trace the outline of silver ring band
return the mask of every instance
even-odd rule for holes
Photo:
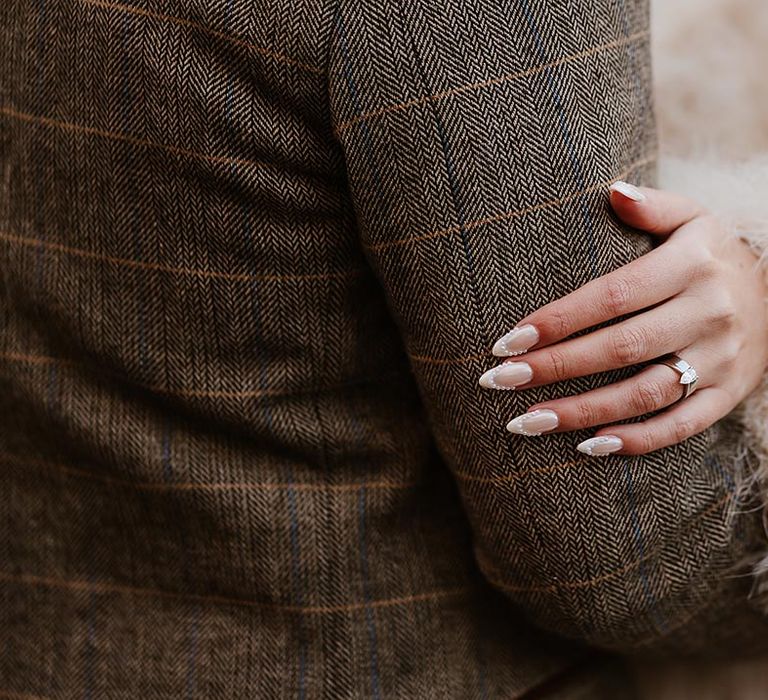
[[[688,398],[696,389],[699,378],[696,371],[693,366],[676,354],[672,353],[656,360],[653,364],[663,364],[677,371],[680,375],[679,384],[682,385],[683,392],[678,401]]]

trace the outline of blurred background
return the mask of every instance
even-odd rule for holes
[[[663,147],[684,156],[712,150],[725,156],[743,158],[768,153],[768,0],[651,0],[658,118]]]
[[[768,53],[768,0],[651,0],[656,88],[656,104],[662,152],[688,160],[740,164],[731,171],[737,186],[741,177],[766,185],[762,216],[768,216]],[[768,700],[768,657],[734,663],[651,663],[639,665],[637,671],[642,700]]]

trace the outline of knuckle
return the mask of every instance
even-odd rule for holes
[[[718,300],[713,303],[709,308],[710,321],[719,328],[727,330],[736,326],[738,318],[736,304],[730,294],[723,293]]]
[[[647,341],[644,332],[638,328],[628,327],[626,328],[617,328],[612,331],[610,338],[610,358],[621,366],[632,365],[637,363],[644,359],[647,346]]]
[[[564,355],[564,354],[556,350],[551,350],[548,354],[548,368],[551,378],[556,381],[563,381],[569,377],[568,364]]]
[[[711,232],[719,235],[723,228],[723,223],[719,217],[715,214],[702,208],[700,213],[697,219],[700,225],[701,225]]]
[[[721,356],[719,364],[719,369],[722,374],[729,374],[736,368],[737,364],[737,357],[729,351],[727,351]]]
[[[703,367],[705,363],[708,369],[707,374],[723,379],[729,375],[736,367],[743,351],[743,347],[741,338],[732,335],[713,345],[704,347],[699,350],[700,357],[697,357],[697,363]]]
[[[636,445],[635,454],[644,454],[652,452],[657,448],[658,440],[658,436],[650,429],[641,431],[637,438]]]
[[[630,406],[639,416],[648,413],[653,412],[661,408],[666,404],[667,392],[660,383],[653,381],[640,382],[630,396]]]
[[[721,390],[726,399],[727,405],[734,407],[738,404],[743,396],[751,390],[749,388],[745,390],[738,385],[726,384],[720,387]]]
[[[676,443],[678,443],[699,432],[698,429],[697,422],[692,419],[677,419],[672,426],[672,434]]]
[[[739,338],[733,338],[727,342],[726,342],[720,356],[721,363],[725,368],[729,369],[734,367],[744,348],[744,342]]]
[[[576,406],[576,419],[578,428],[582,428],[591,427],[598,424],[598,413],[594,404],[589,401],[584,400],[578,402]]]
[[[614,317],[623,314],[630,306],[634,290],[634,286],[630,280],[624,276],[613,276],[606,279],[603,292],[604,296],[604,303],[607,311]]]
[[[562,308],[555,308],[550,311],[547,323],[550,329],[550,334],[557,338],[562,338],[570,335],[572,326],[570,314]]]
[[[691,249],[686,249],[686,254],[691,256],[692,264],[692,278],[699,280],[710,280],[715,278],[721,274],[722,268],[721,264],[709,248],[703,245],[695,248],[693,253],[687,252]]]

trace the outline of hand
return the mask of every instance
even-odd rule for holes
[[[602,428],[577,448],[588,454],[644,454],[681,441],[702,431],[727,414],[758,385],[768,364],[768,285],[748,244],[727,233],[719,221],[694,202],[671,193],[618,183],[612,187],[611,203],[618,216],[629,225],[663,239],[663,243],[644,256],[531,313],[494,345],[494,355],[510,356],[526,353],[524,361],[510,359],[485,373],[479,383],[486,388],[518,390],[651,361],[673,351],[694,367],[700,378],[695,392],[683,402],[679,373],[665,365],[651,364],[629,379],[579,395],[536,404],[508,424],[509,431],[525,435],[575,430],[608,424],[667,409],[643,422]],[[634,312],[641,312],[611,326],[566,341],[573,333]]]

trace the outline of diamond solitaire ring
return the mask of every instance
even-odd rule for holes
[[[682,385],[683,391],[679,401],[687,398],[695,391],[699,378],[694,367],[674,353],[672,353],[656,360],[653,364],[662,364],[668,366],[676,371],[680,374],[679,383]]]

